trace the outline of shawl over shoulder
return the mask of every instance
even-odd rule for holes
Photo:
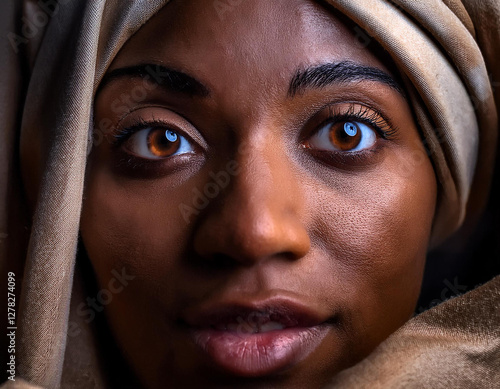
[[[2,118],[0,136],[0,256],[3,282],[8,271],[14,271],[20,280],[24,270],[24,278],[20,293],[18,345],[18,381],[5,383],[7,387],[60,387],[62,377],[71,377],[65,358],[87,368],[98,383],[102,372],[91,355],[79,364],[72,357],[82,344],[67,343],[68,320],[72,312],[70,300],[79,293],[72,281],[81,277],[75,266],[86,159],[91,146],[92,106],[94,93],[104,73],[124,43],[168,1],[159,0],[21,0],[1,2],[0,9],[2,40],[0,47],[0,110]],[[434,225],[433,240],[436,244],[451,235],[486,200],[494,159],[498,127],[497,109],[500,105],[500,3],[496,0],[326,0],[330,4],[361,27],[360,44],[368,44],[373,38],[391,55],[407,83],[412,103],[439,180],[439,202]],[[457,387],[484,386],[484,379],[499,383],[499,282],[497,278],[477,290],[449,301],[414,318],[384,343],[366,360],[336,377],[331,387]],[[32,204],[33,221],[27,219],[28,203]],[[91,333],[87,341],[89,355],[92,348]],[[29,173],[34,179],[21,181]]]

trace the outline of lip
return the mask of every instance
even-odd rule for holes
[[[242,302],[209,303],[184,311],[182,318],[187,325],[190,338],[199,350],[207,356],[216,366],[238,376],[257,377],[276,373],[297,364],[304,359],[320,345],[332,327],[327,317],[303,302],[283,297],[276,297],[268,300],[257,300]]]

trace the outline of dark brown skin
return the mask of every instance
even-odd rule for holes
[[[104,288],[113,276],[111,270],[124,268],[136,278],[106,306],[107,317],[118,344],[145,388],[175,387],[318,388],[326,384],[333,375],[365,358],[376,346],[411,317],[418,297],[435,208],[436,190],[435,172],[426,156],[408,103],[398,91],[381,82],[366,80],[333,84],[288,96],[289,84],[297,70],[323,63],[349,61],[389,73],[387,64],[356,44],[354,31],[344,25],[329,8],[308,0],[246,0],[224,13],[222,22],[211,0],[172,1],[123,46],[109,71],[141,64],[161,64],[190,75],[208,88],[209,96],[191,96],[186,93],[165,90],[137,77],[118,77],[101,88],[95,100],[95,121],[102,131],[115,134],[141,120],[163,122],[194,145],[192,151],[147,163],[139,157],[130,158],[130,141],[113,148],[111,135],[94,146],[89,163],[81,228],[82,238],[100,285]],[[177,321],[184,309],[215,301],[263,299],[276,294],[300,301],[334,322],[322,344],[303,361],[269,376],[249,378],[230,374],[213,366],[194,346]],[[329,116],[328,106],[336,113],[368,109],[368,116],[378,110],[397,131],[389,140],[377,135],[376,144],[360,153],[318,151],[314,136]],[[194,188],[202,190],[215,180],[209,174],[226,171],[229,161],[236,161],[237,170],[226,187],[187,222],[178,205],[193,206]],[[121,95],[129,96],[134,88],[149,90],[145,98],[113,105]],[[412,171],[408,175],[401,166],[415,159]]]

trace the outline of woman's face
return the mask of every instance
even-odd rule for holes
[[[418,297],[435,205],[436,185],[433,169],[425,154],[409,105],[385,63],[361,45],[360,30],[346,25],[328,9],[310,0],[263,0],[224,2],[173,0],[122,47],[101,85],[95,101],[96,140],[89,162],[81,234],[101,288],[117,290],[105,311],[117,342],[141,381],[148,387],[316,388],[326,383],[331,376],[365,357],[383,340],[411,317]],[[123,290],[116,288],[116,272],[126,276]]]

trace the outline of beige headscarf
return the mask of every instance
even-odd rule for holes
[[[20,283],[21,268],[25,264],[20,301],[16,358],[18,365],[17,377],[48,389],[60,386],[64,358],[86,162],[91,145],[93,95],[101,78],[123,44],[168,1],[161,0],[25,0],[1,2],[0,14],[3,40],[0,47],[2,70],[0,74],[0,108],[2,115],[0,138],[0,250],[2,261],[2,277],[14,269]],[[331,5],[359,25],[359,43],[368,45],[373,38],[389,52],[402,74],[440,185],[432,242],[440,242],[460,226],[469,210],[480,207],[487,195],[496,144],[498,120],[494,94],[500,107],[500,93],[491,89],[500,85],[500,3],[494,0],[327,0]],[[28,199],[34,204],[32,223],[25,221]],[[420,156],[408,156],[408,167],[417,169]],[[377,366],[374,361],[371,372],[373,380],[377,380]],[[214,17],[217,11],[216,5],[239,2],[214,1]],[[27,253],[23,244],[28,236],[29,242]]]

